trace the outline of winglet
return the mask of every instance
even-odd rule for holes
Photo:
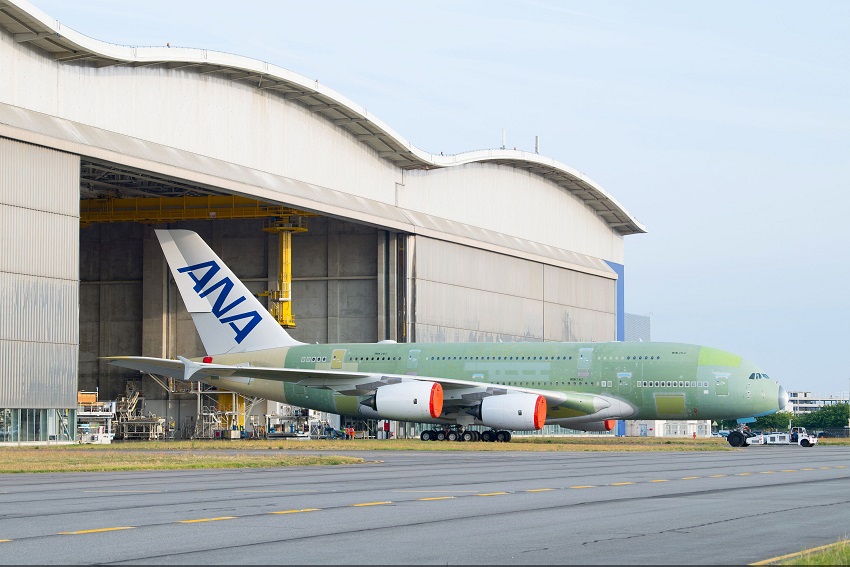
[[[202,368],[202,364],[194,362],[183,357],[178,355],[178,359],[184,366],[184,370],[183,381],[190,381],[193,375]]]

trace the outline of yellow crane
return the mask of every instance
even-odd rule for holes
[[[279,263],[278,290],[267,290],[256,295],[269,298],[269,311],[283,327],[292,328],[296,326],[292,310],[292,235],[297,232],[304,232],[308,230],[305,218],[314,214],[279,205],[275,205],[240,196],[225,196],[210,195],[187,197],[105,198],[80,200],[80,220],[82,228],[96,222],[125,222],[160,223],[196,220],[254,219],[259,218],[266,219],[262,231],[279,234]]]

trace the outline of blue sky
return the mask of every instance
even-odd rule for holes
[[[100,40],[127,45],[170,45],[213,49],[265,60],[320,82],[366,108],[424,151],[454,153],[500,146],[504,127],[508,146],[533,151],[535,135],[540,136],[541,152],[587,174],[619,200],[651,232],[626,238],[626,311],[652,315],[653,340],[692,342],[733,350],[755,361],[787,387],[831,394],[850,389],[850,369],[841,363],[850,343],[850,256],[846,222],[850,201],[850,5],[843,0],[800,2],[773,0],[686,2],[675,0],[340,2],[101,0],[34,0],[35,5],[64,24]]]

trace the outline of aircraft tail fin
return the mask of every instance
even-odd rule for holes
[[[257,299],[197,234],[187,230],[155,230],[156,234],[184,302],[193,319],[207,354],[239,353],[302,344],[291,337],[277,322]]]

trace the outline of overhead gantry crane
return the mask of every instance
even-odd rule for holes
[[[292,310],[292,235],[297,232],[304,232],[308,230],[305,217],[317,215],[279,205],[274,205],[245,197],[208,195],[201,196],[84,199],[80,201],[80,220],[82,228],[97,222],[121,222],[162,223],[195,220],[254,219],[266,219],[262,230],[279,235],[279,250],[278,289],[261,292],[256,295],[269,298],[269,311],[281,326],[293,329],[296,325]]]

